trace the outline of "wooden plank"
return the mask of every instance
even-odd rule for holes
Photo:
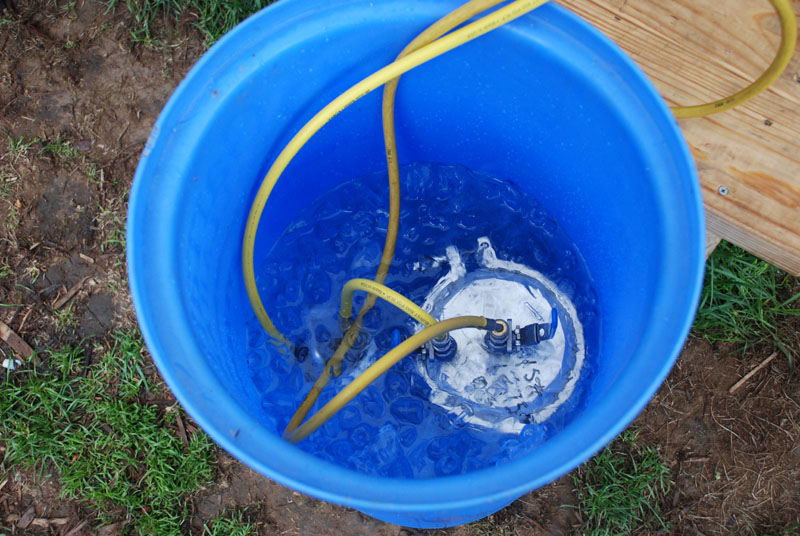
[[[795,275],[800,275],[800,53],[796,54],[783,76],[766,92],[736,109],[705,118],[679,120],[697,163],[707,212],[709,230]],[[670,105],[690,105],[717,99],[735,92],[756,79],[772,61],[780,41],[780,28],[777,16],[768,0],[725,0],[707,3],[694,0],[558,0],[561,4],[592,23],[624,49],[641,66]],[[795,11],[800,13],[800,0],[792,0]]]
[[[706,259],[708,259],[713,252],[721,241],[721,237],[713,232],[707,231],[706,236]]]

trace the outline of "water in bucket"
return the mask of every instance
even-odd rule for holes
[[[484,340],[484,332],[470,328],[451,333],[459,350],[446,361],[418,351],[397,364],[298,446],[318,457],[364,473],[399,478],[443,476],[473,471],[518,457],[536,448],[580,411],[592,378],[592,356],[597,346],[599,323],[592,280],[576,245],[541,206],[510,183],[454,166],[417,164],[401,167],[402,208],[397,249],[386,284],[425,308],[438,320],[468,314],[511,320],[514,327],[559,317],[552,338],[508,353],[492,351]],[[268,339],[255,319],[248,329],[248,367],[262,400],[264,424],[280,434],[341,340],[340,289],[349,278],[374,276],[383,249],[389,206],[386,175],[378,173],[345,183],[323,194],[288,226],[256,273],[260,294],[278,329],[293,343],[291,348]],[[312,410],[312,414],[376,360],[422,326],[380,299],[365,319],[360,338],[347,355],[342,374],[330,381]],[[356,297],[355,311],[364,303],[364,295]]]

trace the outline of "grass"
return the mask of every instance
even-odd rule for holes
[[[100,176],[101,170],[96,164],[90,163],[85,167],[85,173],[88,179],[94,183],[100,184]]]
[[[244,520],[244,513],[240,510],[234,510],[230,511],[224,511],[214,520],[204,525],[202,536],[249,536],[256,533],[256,526],[248,521]]]
[[[636,430],[628,429],[617,439],[573,474],[573,481],[576,486],[580,510],[584,520],[583,534],[591,536],[602,536],[616,534],[631,534],[635,532],[652,533],[659,529],[668,529],[661,516],[660,502],[669,489],[670,470],[661,460],[655,448],[637,443]]]
[[[198,15],[198,20],[193,24],[204,36],[209,46],[218,40],[240,22],[252,14],[272,3],[273,0],[189,0],[188,4],[191,10]]]
[[[512,529],[508,528],[508,527],[496,524],[491,518],[473,522],[468,525],[469,533],[472,536],[513,536]]]
[[[0,173],[0,199],[6,200],[10,198],[16,187],[18,179],[9,173]]]
[[[135,21],[135,28],[130,31],[134,41],[157,45],[164,45],[156,36],[158,32],[154,29],[158,23],[176,23],[182,18],[189,20],[191,25],[198,29],[204,37],[206,46],[210,46],[244,19],[275,0],[126,0],[125,4]],[[107,0],[108,10],[114,10],[121,0]]]
[[[66,140],[59,134],[56,139],[44,145],[41,151],[43,155],[50,154],[58,158],[66,160],[70,160],[79,156],[80,156],[80,152],[72,146],[70,142]]]
[[[73,1],[67,3],[63,6],[62,6],[60,10],[62,14],[69,13],[74,16],[78,15],[76,14],[77,0],[73,0]]]
[[[113,347],[97,356],[87,366],[83,349],[70,347],[44,352],[37,366],[18,372],[8,373],[0,385],[0,437],[4,438],[6,453],[0,468],[4,473],[16,466],[33,470],[42,478],[53,469],[59,477],[63,498],[84,502],[103,521],[110,522],[119,518],[119,510],[123,508],[133,530],[139,534],[180,534],[188,514],[186,498],[213,479],[216,448],[203,432],[194,433],[186,446],[176,432],[177,407],[166,411],[155,405],[141,402],[140,395],[154,388],[145,376],[142,340],[137,332],[113,332]]]
[[[785,529],[779,533],[776,533],[769,536],[800,536],[800,523],[798,523],[789,528]]]
[[[11,230],[15,229],[19,226],[20,218],[19,211],[16,206],[12,205],[8,208],[8,213],[5,220],[3,224],[6,229]]]
[[[0,12],[0,28],[7,25],[13,25],[18,23],[18,21],[12,19],[10,14],[8,10],[3,10],[5,11]]]
[[[135,25],[130,31],[134,42],[142,42],[150,44],[162,44],[154,36],[155,32],[153,27],[159,17],[165,21],[169,20],[176,21],[182,10],[182,2],[178,0],[125,0],[124,4],[133,17]],[[120,0],[107,0],[106,4],[108,11],[112,11],[120,4]]]
[[[14,159],[15,160],[26,155],[32,146],[40,141],[39,137],[28,141],[25,140],[24,135],[17,138],[7,135],[9,141],[8,146],[8,150]]]
[[[73,309],[72,303],[70,305],[61,309],[53,311],[53,318],[55,325],[55,329],[57,333],[65,333],[71,330],[77,329],[79,325],[79,322]]]
[[[105,253],[111,246],[118,246],[124,252],[126,248],[126,225],[124,220],[115,210],[98,205],[99,213],[97,219],[99,229],[104,237],[100,246],[101,252]],[[127,194],[123,197],[127,198]]]
[[[22,273],[23,277],[29,280],[31,285],[35,284],[41,275],[42,271],[38,265],[36,259],[32,259],[30,265],[23,269]]]
[[[800,318],[800,281],[728,242],[722,242],[709,259],[699,309],[693,326],[694,334],[710,341],[728,341],[741,343],[747,346],[758,342],[769,341],[785,354],[791,365],[797,352],[791,337],[791,318]]]

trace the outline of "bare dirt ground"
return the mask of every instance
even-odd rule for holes
[[[0,257],[10,273],[0,281],[0,319],[36,349],[76,343],[86,338],[103,341],[110,329],[135,325],[127,288],[122,241],[127,196],[137,161],[152,124],[174,88],[203,51],[202,40],[188,27],[172,45],[157,49],[132,42],[129,31],[134,23],[124,6],[110,12],[99,1],[0,1],[5,19],[0,28],[0,194]],[[742,353],[731,347],[691,339],[666,384],[636,422],[642,440],[657,447],[672,470],[672,488],[662,507],[673,534],[776,534],[800,521],[800,379],[779,356],[731,395],[728,388],[771,353],[767,346]],[[570,476],[523,497],[508,508],[477,524],[440,531],[418,531],[384,524],[359,513],[305,497],[263,478],[222,453],[217,481],[191,499],[192,524],[186,531],[200,534],[202,523],[229,506],[244,508],[265,534],[465,535],[550,535],[583,533]],[[0,518],[12,527],[25,515],[41,520],[14,534],[115,534],[124,529],[117,525],[103,530],[81,504],[59,500],[57,478],[19,472],[0,476]],[[18,139],[36,140],[25,152],[9,146]]]

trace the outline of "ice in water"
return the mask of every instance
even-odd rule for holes
[[[299,446],[318,457],[361,472],[397,478],[416,478],[464,473],[500,463],[531,451],[560,429],[573,413],[580,410],[591,381],[592,351],[596,349],[599,324],[591,279],[575,245],[544,209],[510,183],[453,166],[417,164],[401,168],[402,200],[400,231],[395,257],[386,283],[441,319],[471,313],[512,320],[515,326],[545,321],[554,307],[559,311],[559,327],[554,338],[510,355],[494,355],[486,350],[482,331],[469,329],[452,332],[460,350],[451,362],[440,363],[415,354],[402,360]],[[339,343],[342,332],[338,317],[339,293],[347,279],[373,276],[380,258],[387,225],[388,190],[385,174],[376,174],[345,183],[317,199],[286,230],[256,274],[262,298],[277,327],[293,343],[291,349],[268,340],[254,318],[248,328],[248,363],[253,383],[262,396],[263,422],[280,434]],[[331,380],[312,411],[318,409],[394,345],[394,341],[422,328],[391,305],[379,302],[366,318],[362,335],[344,360],[343,374]],[[363,296],[356,297],[355,311],[363,304]]]

